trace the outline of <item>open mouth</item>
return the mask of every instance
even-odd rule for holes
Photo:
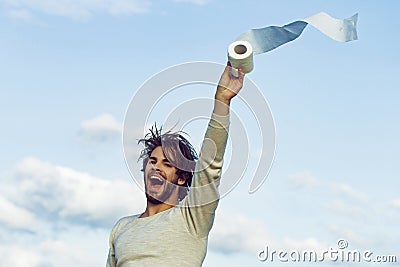
[[[149,178],[148,180],[149,182],[148,187],[150,191],[157,191],[163,186],[166,181],[161,175],[156,174],[152,174]]]

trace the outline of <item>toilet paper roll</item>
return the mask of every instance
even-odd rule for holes
[[[238,75],[237,69],[241,69],[243,73],[248,73],[252,71],[254,66],[253,61],[253,49],[251,45],[248,41],[236,41],[232,43],[231,43],[228,48],[228,59],[231,64],[233,68],[232,70],[232,74],[237,77]]]
[[[278,26],[271,26],[263,28],[249,30],[241,34],[228,48],[228,58],[234,68],[246,66],[245,74],[249,72],[254,68],[252,55],[251,58],[251,66],[250,63],[250,56],[245,58],[245,54],[235,53],[230,54],[231,48],[232,46],[234,50],[239,45],[243,45],[255,55],[270,51],[286,43],[294,40],[300,36],[306,26],[309,24],[317,29],[327,36],[336,41],[341,42],[346,42],[358,39],[356,30],[358,14],[346,19],[336,19],[323,12],[321,12],[301,20],[295,21],[289,24],[280,27]]]

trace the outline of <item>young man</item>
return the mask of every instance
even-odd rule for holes
[[[143,166],[147,205],[145,211],[141,214],[122,218],[116,223],[110,235],[110,248],[106,267],[151,266],[201,266],[206,254],[208,235],[213,223],[215,212],[219,200],[218,188],[222,165],[228,134],[230,101],[242,89],[244,74],[240,72],[239,77],[231,76],[229,61],[218,84],[215,96],[213,113],[208,126],[198,160],[195,165],[196,154],[189,142],[178,133],[170,133],[162,134],[158,129],[152,129],[146,137],[140,141],[144,143],[145,148],[142,152]]]

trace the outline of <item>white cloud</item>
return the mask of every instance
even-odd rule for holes
[[[336,213],[347,216],[348,217],[361,217],[365,215],[365,211],[357,206],[351,205],[340,200],[335,200],[337,201],[334,201],[325,205],[325,207]]]
[[[284,238],[283,243],[285,247],[286,251],[295,250],[299,251],[312,250],[316,252],[319,252],[324,250],[328,248],[315,238],[313,237],[308,237],[310,238],[300,239]]]
[[[342,183],[341,184],[337,184],[333,185],[333,190],[346,196],[356,200],[362,201],[366,201],[367,199],[367,195],[364,193],[353,189],[350,185]]]
[[[174,2],[182,3],[182,2],[186,3],[190,3],[198,5],[204,5],[208,3],[210,1],[208,0],[174,0]]]
[[[277,251],[282,249],[288,252],[292,250],[313,250],[318,253],[327,249],[327,245],[314,237],[309,237],[302,239],[297,239],[289,237],[281,237],[278,239],[266,231],[267,227],[264,222],[238,213],[235,214],[218,211],[217,213],[215,221],[209,237],[209,247],[212,251],[224,254],[226,255],[238,253],[248,253],[255,255],[267,246],[269,249]]]
[[[351,244],[360,245],[368,245],[368,242],[364,235],[359,234],[355,232],[354,231],[354,230],[349,228],[345,226],[332,225],[328,227],[329,231],[331,232],[339,238],[344,239],[349,242],[349,246],[351,246]]]
[[[87,19],[89,18],[97,13],[104,13],[114,15],[129,15],[147,12],[150,5],[150,0],[59,0],[55,1],[51,0],[2,0],[3,4],[8,7],[11,11],[24,9],[33,12],[39,12],[51,15],[60,16],[76,19]]]
[[[12,18],[21,20],[28,21],[32,20],[33,17],[31,12],[25,9],[12,9],[7,12],[8,16]]]
[[[228,254],[230,253],[245,252],[256,253],[261,248],[263,248],[266,242],[271,241],[266,232],[264,224],[258,220],[252,219],[240,214],[229,214],[222,212],[218,212],[214,225],[210,233],[209,244],[211,249],[215,251]]]
[[[398,199],[392,199],[394,200],[390,201],[390,205],[395,208],[399,208],[400,210],[400,198],[396,198]]]
[[[2,224],[12,229],[31,230],[35,230],[40,225],[35,215],[29,211],[16,205],[7,199],[0,195],[0,225]]]
[[[319,184],[319,182],[311,173],[307,172],[300,172],[302,173],[297,173],[289,176],[289,180],[295,184],[295,185],[302,186],[315,186]]]
[[[42,257],[37,253],[33,251],[27,247],[14,245],[9,245],[5,246],[0,244],[0,252],[1,264],[2,266],[23,267],[29,266],[32,267],[37,267],[41,266],[42,261]]]
[[[137,211],[143,208],[145,204],[143,193],[131,182],[120,180],[107,180],[92,176],[92,175],[61,166],[52,165],[35,158],[27,158],[20,163],[17,167],[14,182],[19,184],[13,192],[8,192],[13,201],[30,210],[38,214],[49,216],[53,218],[70,219],[75,221],[92,223],[98,225],[109,225],[113,223],[122,215],[129,214]]]
[[[95,228],[86,226],[68,224],[67,227],[58,227],[53,224],[49,224],[49,226],[36,235],[28,234],[21,232],[17,233],[7,232],[3,233],[0,237],[1,242],[0,247],[1,266],[12,266],[20,267],[24,266],[41,267],[50,267],[54,266],[61,267],[66,267],[70,266],[79,267],[85,267],[104,266],[106,261],[108,249],[108,241],[110,229]]]
[[[69,227],[63,229],[55,235],[50,236],[46,239],[39,242],[37,248],[41,255],[44,255],[49,266],[65,267],[72,266],[80,267],[99,266],[104,266],[106,261],[109,244],[108,242],[110,231],[112,229],[105,229],[81,226],[77,225],[69,225]]]
[[[122,127],[122,123],[118,122],[112,115],[104,113],[98,116],[89,120],[83,121],[80,126],[80,134],[85,138],[90,140],[101,141],[121,136],[123,125]]]
[[[72,244],[69,244],[62,240],[47,240],[40,244],[40,250],[45,254],[51,255],[52,258],[57,258],[59,262],[63,262],[63,265],[69,264],[69,266],[95,266],[94,258],[90,257],[87,257],[87,252],[80,247]]]

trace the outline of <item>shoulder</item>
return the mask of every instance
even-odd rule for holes
[[[113,235],[113,236],[122,229],[129,223],[136,219],[141,215],[139,214],[135,215],[132,215],[120,218],[115,224],[113,227],[112,232],[111,230],[111,235]]]

